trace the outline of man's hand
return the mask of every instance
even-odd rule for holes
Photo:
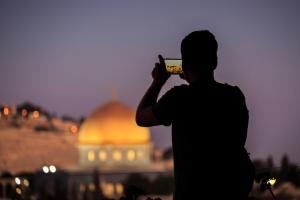
[[[158,55],[159,61],[159,63],[155,63],[155,66],[153,70],[152,71],[153,82],[157,84],[163,85],[168,79],[170,77],[170,73],[167,72],[164,60],[162,56],[160,55]]]

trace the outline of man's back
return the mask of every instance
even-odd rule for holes
[[[183,85],[175,87],[165,94],[157,103],[153,109],[156,117],[167,125],[172,124],[172,137],[174,157],[176,188],[177,195],[188,195],[200,187],[200,181],[202,190],[207,192],[216,187],[225,187],[214,184],[221,179],[230,184],[230,178],[238,179],[243,173],[240,169],[251,170],[251,164],[244,146],[247,134],[248,116],[248,112],[243,94],[238,87],[233,87],[226,84],[216,83],[206,87],[195,85]]]

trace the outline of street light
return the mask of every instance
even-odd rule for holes
[[[272,187],[275,185],[276,181],[277,180],[273,177],[274,178],[270,178],[267,182],[267,184],[268,184]]]
[[[22,184],[21,183],[21,179],[18,177],[15,178],[15,183],[18,185]]]
[[[49,168],[46,166],[45,166],[41,169],[43,169],[43,172],[47,174],[48,172],[49,174]]]
[[[51,173],[55,173],[56,171],[56,167],[53,165],[52,164],[49,168],[49,169]]]

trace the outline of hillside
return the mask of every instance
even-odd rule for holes
[[[77,136],[69,134],[69,135],[47,132],[36,132],[32,130],[27,129],[23,129],[7,128],[2,127],[0,130],[0,173],[6,171],[13,173],[17,173],[27,171],[32,171],[41,169],[43,165],[54,165],[60,168],[66,168],[71,167],[77,165],[78,158],[77,147],[76,149]]]

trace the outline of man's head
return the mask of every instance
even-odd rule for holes
[[[181,50],[183,66],[183,70],[191,72],[195,74],[204,73],[208,72],[209,73],[215,69],[217,65],[217,54],[218,44],[213,34],[205,29],[200,31],[195,31],[186,36],[182,41],[181,46]]]

